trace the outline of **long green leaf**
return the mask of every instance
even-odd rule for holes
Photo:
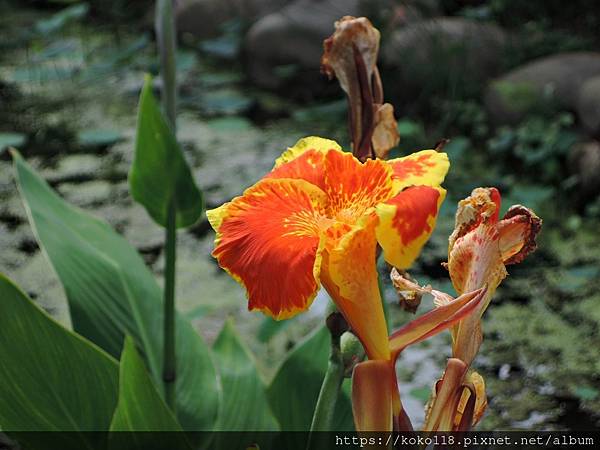
[[[282,431],[306,431],[310,429],[312,417],[327,366],[330,344],[329,331],[325,328],[321,328],[296,346],[289,354],[278,370],[268,389],[268,396],[273,411],[280,424]],[[334,430],[353,430],[351,410],[347,386],[336,407]]]
[[[118,383],[118,366],[116,361],[102,350],[80,336],[64,328],[30,301],[23,292],[4,276],[0,274],[0,428],[4,431],[81,431],[108,430],[113,412],[117,403]],[[72,449],[94,449],[94,435],[82,433],[53,433],[52,439],[53,448]],[[22,433],[15,436],[26,448],[47,449],[49,445],[43,443],[43,437],[32,433]]]
[[[165,227],[167,223],[167,211],[172,198],[175,202],[177,227],[185,227],[193,225],[203,213],[203,197],[195,183],[181,149],[159,106],[152,93],[152,80],[147,76],[140,98],[138,122],[136,138],[135,155],[129,176],[130,190],[134,199],[145,207],[150,216],[159,224]]]
[[[148,373],[132,339],[127,336],[120,362],[119,396],[118,403],[110,427],[111,434],[110,439],[111,448],[120,449],[124,448],[145,450],[166,448],[191,450],[180,425],[161,397]],[[139,432],[153,432],[173,432],[168,434],[158,433],[147,434]]]
[[[227,320],[215,343],[213,349],[221,376],[223,388],[223,399],[217,429],[221,431],[275,431],[279,429],[278,424],[271,411],[266,394],[266,388],[258,373],[254,359],[237,334],[231,322]],[[218,435],[216,444],[216,448],[225,449],[231,448],[238,444],[240,448],[245,448],[249,442],[231,442],[236,436],[224,435]]]
[[[41,247],[46,253],[65,289],[75,330],[100,346],[115,357],[119,357],[125,334],[131,335],[142,353],[157,385],[161,383],[162,349],[162,298],[159,286],[139,255],[128,243],[105,223],[68,204],[51,189],[19,155],[14,155],[19,186],[27,209],[30,221]],[[177,315],[177,412],[180,423],[187,430],[211,429],[216,421],[220,389],[210,350],[188,321]]]

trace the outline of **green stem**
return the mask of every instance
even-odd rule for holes
[[[177,80],[176,82],[176,39],[175,26],[173,14],[172,0],[158,0],[156,7],[155,27],[157,36],[157,43],[159,50],[162,84],[161,97],[165,113],[174,131],[176,127]]]
[[[331,346],[328,366],[321,388],[318,398],[313,417],[310,430],[311,434],[307,448],[310,449],[313,441],[312,433],[322,431],[331,431],[333,423],[335,410],[344,377],[344,367],[342,355],[340,347],[340,336],[332,334],[331,339]]]
[[[175,276],[176,254],[176,209],[172,200],[169,205],[166,230],[165,259],[164,311],[164,320],[163,324],[164,328],[163,377],[166,404],[175,412],[175,390],[176,368],[175,339]]]
[[[176,254],[176,207],[172,197],[168,206],[165,242],[165,255],[164,314],[163,329],[164,333],[163,366],[163,379],[166,404],[175,412],[175,402],[176,394],[175,390],[176,370],[175,337],[175,276]],[[156,9],[155,24],[160,60],[162,83],[161,99],[165,113],[174,133],[176,132],[176,114],[177,92],[176,67],[176,36],[172,0],[157,0]]]

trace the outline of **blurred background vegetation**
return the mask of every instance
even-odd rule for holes
[[[446,185],[449,192],[435,232],[412,274],[422,283],[452,291],[443,267],[456,203],[478,185],[500,187],[505,209],[516,202],[531,207],[545,220],[538,251],[519,266],[512,266],[484,319],[485,344],[475,366],[486,377],[490,405],[480,429],[592,429],[600,424],[600,141],[600,47],[600,11],[591,1],[519,0],[175,0],[180,47],[177,57],[180,103],[178,131],[197,180],[206,193],[209,208],[228,200],[269,171],[276,156],[300,137],[311,135],[329,136],[348,147],[345,97],[336,82],[328,82],[318,71],[323,39],[333,32],[333,22],[344,15],[367,15],[383,32],[380,60],[386,100],[394,104],[402,141],[392,157],[429,147],[445,137],[452,165]],[[6,147],[15,146],[65,198],[109,222],[137,247],[157,275],[163,271],[162,233],[129,197],[126,179],[133,152],[136,105],[144,73],[158,70],[153,28],[153,1],[0,0],[0,269],[22,286],[39,304],[68,326],[70,321],[62,289],[36,244],[19,199]],[[307,316],[279,324],[247,311],[244,293],[209,257],[214,236],[205,220],[180,236],[178,306],[211,342],[227,317],[232,316],[258,358],[265,378],[271,377],[284,351],[322,320],[326,299],[319,298]],[[419,423],[426,398],[449,353],[448,334],[407,351],[398,365],[406,407]],[[409,320],[388,281],[389,268],[380,267],[394,326]],[[431,307],[431,299],[424,300],[421,310]]]

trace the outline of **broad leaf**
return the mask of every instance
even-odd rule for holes
[[[175,417],[163,400],[148,373],[132,339],[127,336],[120,362],[119,395],[118,402],[110,428],[110,432],[129,432],[127,433],[111,433],[110,438],[111,448],[120,449],[124,448],[145,450],[166,448],[191,450],[180,425]],[[174,432],[169,434],[157,433],[138,433],[151,431]]]
[[[296,346],[289,354],[278,370],[268,390],[268,396],[273,411],[280,424],[282,431],[306,431],[310,429],[312,417],[328,362],[330,343],[329,331],[325,328],[321,328]],[[337,420],[334,426],[334,430],[353,430],[352,416],[347,386],[345,386],[343,395],[339,399],[335,415]]]
[[[64,287],[68,299],[74,329],[117,358],[120,354],[125,334],[131,335],[139,348],[157,385],[161,384],[162,348],[162,297],[160,288],[136,251],[105,223],[66,203],[51,189],[19,155],[14,155],[19,186],[28,211],[29,218],[40,245],[45,251]],[[177,332],[177,412],[180,423],[187,430],[209,429],[215,424],[218,406],[219,388],[210,350],[188,321],[177,315]]]
[[[81,431],[108,430],[113,412],[117,403],[118,383],[118,365],[114,359],[90,342],[63,327],[35,305],[10,281],[0,274],[0,428],[4,431]],[[66,433],[53,433],[52,438],[54,447],[64,449],[77,449],[94,448],[92,434]],[[32,432],[14,435],[28,449],[47,449],[43,442],[44,437]]]
[[[279,429],[278,424],[271,411],[266,394],[266,388],[258,373],[254,359],[235,331],[230,321],[227,321],[224,326],[215,343],[213,349],[216,361],[218,365],[223,387],[223,399],[217,429],[221,431],[274,431]],[[217,448],[232,448],[234,436],[217,436]],[[240,448],[245,448],[248,442],[239,442]]]
[[[204,208],[202,195],[195,183],[182,151],[153,94],[151,79],[147,77],[141,94],[136,138],[135,155],[129,176],[130,190],[134,199],[145,207],[149,215],[162,226],[166,226],[168,208],[172,198],[175,203],[177,228],[192,226],[201,216]]]

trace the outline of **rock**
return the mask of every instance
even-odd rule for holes
[[[596,141],[587,142],[575,144],[571,149],[569,156],[569,166],[571,173],[577,177],[578,183],[577,197],[576,202],[579,207],[585,206],[587,201],[600,194],[600,177],[597,176],[600,171],[600,142]]]
[[[600,76],[600,53],[588,52],[573,52],[558,54],[538,59],[514,70],[492,82],[485,93],[485,104],[492,121],[495,125],[508,124],[516,124],[526,115],[541,108],[546,109],[550,105],[563,110],[576,110],[578,106],[580,89],[584,82],[593,77]],[[584,102],[587,108],[588,104]]]
[[[82,183],[62,183],[58,188],[58,190],[68,202],[82,207],[96,205],[107,201],[111,198],[112,188],[110,182],[99,180]]]
[[[261,87],[271,89],[281,87],[286,77],[277,74],[277,67],[294,66],[298,69],[309,71],[318,81],[320,60],[323,49],[323,40],[333,33],[335,21],[345,15],[359,16],[360,0],[297,0],[278,12],[267,15],[255,23],[247,33],[244,44],[244,49],[247,73],[252,82]]]
[[[600,137],[600,75],[589,79],[580,87],[576,108],[579,119],[585,130],[593,136]]]
[[[429,93],[436,91],[445,93],[451,88],[468,88],[479,85],[500,72],[501,55],[504,50],[507,39],[504,32],[496,25],[455,17],[442,17],[412,23],[393,32],[389,38],[382,40],[382,56],[384,65],[394,70],[394,83],[385,84],[387,90],[398,90],[394,94],[402,99],[414,99],[425,91]]]
[[[63,289],[58,279],[54,273],[45,255],[41,252],[37,252],[26,260],[17,268],[13,271],[8,271],[7,276],[15,282],[25,292],[34,299],[37,304],[67,328],[71,328],[71,323],[69,310]]]
[[[72,182],[81,182],[91,180],[98,177],[101,172],[103,164],[101,157],[89,154],[75,154],[62,157],[55,168],[48,168],[43,170],[41,174],[44,179],[51,183]]]
[[[175,11],[176,28],[179,33],[189,33],[198,38],[205,38],[214,37],[222,32],[222,26],[227,22],[237,18],[242,18],[246,20],[252,20],[275,11],[288,4],[292,0],[181,0],[176,2]]]

